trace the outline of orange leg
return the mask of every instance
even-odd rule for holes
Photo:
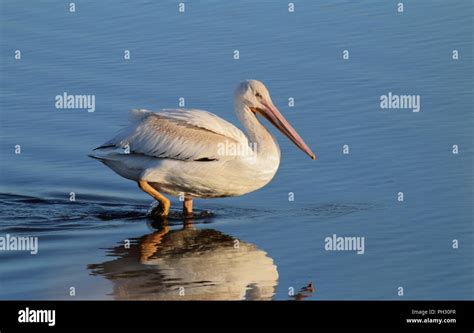
[[[140,243],[140,262],[145,265],[153,255],[157,252],[159,244],[160,244],[163,238],[169,231],[169,228],[166,224],[162,230],[146,236]]]
[[[183,214],[185,217],[189,217],[193,215],[192,211],[192,207],[193,203],[192,202],[192,198],[190,197],[185,197],[183,204]]]
[[[146,181],[141,180],[137,182],[140,189],[148,194],[158,201],[160,204],[161,211],[159,213],[160,217],[164,217],[168,216],[169,212],[170,204],[170,200],[160,193],[154,188]]]

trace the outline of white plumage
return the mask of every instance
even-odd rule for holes
[[[272,123],[309,155],[314,158],[314,155],[274,106],[267,90],[260,81],[244,81],[237,89],[235,96],[235,108],[238,116],[248,133],[248,137],[240,130],[230,123],[207,111],[191,109],[165,109],[157,113],[141,109],[131,111],[131,124],[112,139],[96,149],[91,156],[98,159],[120,175],[131,180],[148,182],[158,191],[174,195],[182,194],[190,198],[206,198],[242,195],[260,188],[269,182],[277,171],[280,160],[280,152],[276,141],[270,133],[257,119],[257,115],[261,115]]]
[[[248,141],[245,135],[240,130],[230,123],[207,111],[191,109],[165,109],[159,112],[153,112],[142,109],[135,109],[130,112],[132,124],[121,132],[115,137],[103,145],[126,149],[129,146],[131,153],[138,153],[153,157],[175,159],[185,161],[189,161],[206,159],[213,160],[230,158],[232,156],[219,156],[218,143],[226,142],[241,146],[248,146]]]

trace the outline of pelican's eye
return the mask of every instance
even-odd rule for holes
[[[262,98],[262,95],[260,93],[256,92],[255,96],[258,98]]]

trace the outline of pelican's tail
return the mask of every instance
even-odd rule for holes
[[[87,155],[87,156],[92,158],[94,159],[96,159],[100,161],[106,160],[102,157],[97,156],[90,154]]]
[[[108,147],[102,146],[93,150],[88,156],[101,162],[116,173],[125,178],[137,181],[137,180],[141,179],[142,172],[144,171],[143,167],[151,158],[140,154],[131,154],[127,152],[124,152],[124,149],[115,147]]]
[[[104,145],[98,147],[94,149],[93,150],[88,156],[94,159],[96,159],[103,162],[107,160],[113,159],[113,157],[112,156],[118,153],[118,148],[112,145]],[[119,150],[123,152],[123,148]]]

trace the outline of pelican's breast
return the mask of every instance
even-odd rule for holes
[[[141,177],[145,180],[153,183],[155,187],[168,194],[177,195],[184,193],[194,197],[207,198],[238,196],[257,190],[261,188],[270,182],[276,173],[279,163],[279,159],[262,159],[258,157],[256,159],[250,158],[238,158],[220,161],[220,160],[204,162],[200,161],[196,161],[183,163],[179,161],[168,159],[157,161],[155,165],[150,165],[143,173]]]

